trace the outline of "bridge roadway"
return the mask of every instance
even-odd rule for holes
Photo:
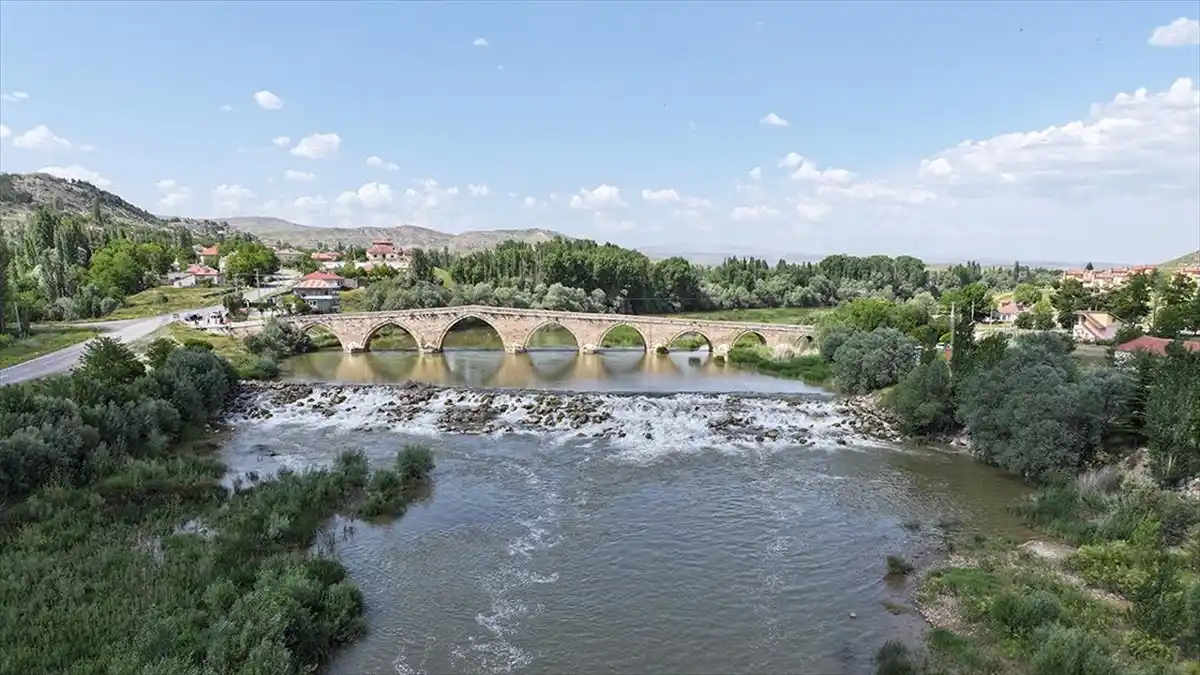
[[[346,352],[366,351],[374,334],[384,326],[394,326],[404,330],[413,337],[421,352],[440,352],[447,334],[455,324],[467,318],[475,318],[490,325],[500,337],[507,352],[525,352],[533,333],[548,325],[556,325],[570,332],[582,353],[592,353],[599,350],[607,333],[618,326],[628,326],[638,332],[649,350],[664,349],[677,338],[687,334],[699,335],[707,341],[713,354],[724,356],[738,339],[748,334],[754,335],[768,347],[787,345],[803,349],[811,347],[816,335],[815,326],[723,321],[652,316],[588,313],[481,306],[461,306],[440,308],[338,314],[296,315],[276,318],[303,330],[322,327],[335,335]],[[213,330],[240,337],[260,332],[265,321],[255,320],[233,324]]]

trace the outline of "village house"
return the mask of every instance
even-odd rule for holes
[[[200,264],[208,266],[219,266],[219,262],[220,256],[218,247],[214,245],[209,247],[200,247],[197,253]]]
[[[999,303],[995,312],[995,321],[999,323],[1009,324],[1014,323],[1017,317],[1022,314],[1031,310],[1027,307],[1012,300],[1005,300]]]
[[[1121,321],[1107,312],[1097,311],[1076,312],[1076,322],[1072,330],[1072,336],[1077,342],[1092,343],[1115,340],[1117,333],[1126,325]]]
[[[308,304],[315,313],[335,313],[340,311],[340,292],[344,289],[353,288],[357,284],[354,280],[345,278],[328,272],[318,271],[306,275],[292,287],[293,294]]]
[[[168,277],[173,287],[184,288],[207,284],[214,285],[221,285],[224,279],[221,272],[206,265],[196,264],[191,264],[185,271],[173,274]]]
[[[410,265],[410,256],[407,250],[394,246],[392,242],[387,240],[374,241],[366,251],[367,260],[372,263],[383,264],[396,269],[408,269]]]
[[[341,254],[336,252],[316,252],[311,254],[310,258],[319,263],[338,262],[341,258]]]
[[[1107,269],[1092,270],[1082,269],[1071,269],[1064,271],[1063,279],[1072,278],[1079,280],[1085,288],[1099,290],[1110,290],[1121,287],[1137,274],[1148,274],[1154,272],[1157,266],[1149,265],[1140,265],[1128,267],[1118,267]]]
[[[1165,357],[1167,348],[1173,341],[1168,339],[1150,336],[1141,336],[1114,347],[1114,360],[1118,363],[1128,362],[1137,352],[1146,352]],[[1200,352],[1200,341],[1192,340],[1187,340],[1178,342],[1186,349],[1195,352]]]

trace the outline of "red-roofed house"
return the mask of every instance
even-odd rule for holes
[[[387,240],[374,241],[366,251],[366,255],[369,262],[384,264],[397,269],[407,269],[410,263],[408,251],[394,246],[392,242]]]
[[[997,320],[1002,323],[1013,323],[1020,314],[1027,312],[1030,309],[1021,304],[1011,300],[1005,300],[998,304],[996,312]]]
[[[339,288],[348,289],[357,287],[356,280],[343,277],[337,274],[322,270],[313,272],[303,276],[300,282],[310,281],[334,282]]]
[[[202,264],[211,266],[215,265],[219,265],[219,250],[217,246],[212,246],[210,247],[201,247],[197,253]]]
[[[318,262],[334,262],[340,260],[341,254],[334,252],[317,252],[310,255],[311,259]]]
[[[310,278],[306,278],[292,286],[292,294],[303,300],[316,312],[321,313],[338,312],[340,308],[340,293],[342,287],[338,279],[319,278]],[[318,272],[312,274],[326,274]]]
[[[201,283],[210,283],[214,285],[220,285],[223,281],[223,276],[221,272],[208,266],[200,264],[191,264],[181,276],[173,281],[172,285],[179,288],[196,286]]]
[[[1167,347],[1174,341],[1168,339],[1150,336],[1141,336],[1115,347],[1117,361],[1129,360],[1135,352],[1147,352],[1161,356],[1165,356]],[[1177,341],[1186,349],[1193,352],[1200,352],[1200,341],[1192,340]]]

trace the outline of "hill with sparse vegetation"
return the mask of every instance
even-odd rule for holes
[[[1158,267],[1161,271],[1172,271],[1191,266],[1200,266],[1200,250],[1198,250],[1159,264]]]
[[[311,247],[329,247],[338,242],[348,246],[369,246],[373,241],[388,240],[399,246],[432,249],[448,248],[452,251],[461,252],[492,248],[507,240],[514,240],[532,243],[544,242],[563,235],[553,231],[541,229],[525,229],[470,231],[458,234],[452,234],[418,226],[333,228],[307,226],[272,217],[235,217],[225,219],[231,230],[248,233],[265,242],[274,243],[278,241],[292,246]]]

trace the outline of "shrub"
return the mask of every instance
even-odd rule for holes
[[[426,480],[434,468],[434,461],[432,453],[428,447],[421,445],[407,445],[396,458],[396,468],[400,478],[405,484],[412,484]]]
[[[307,352],[312,349],[312,344],[306,333],[288,324],[282,323],[271,317],[266,323],[260,333],[245,337],[244,342],[247,349],[252,353],[261,355],[271,353],[280,356],[285,356]]]
[[[247,361],[238,372],[243,378],[253,380],[271,380],[278,376],[280,371],[280,365],[273,355],[269,354],[268,355],[256,356]]]
[[[988,610],[988,615],[991,620],[1003,626],[1006,631],[1014,636],[1025,637],[1044,625],[1058,620],[1063,614],[1062,605],[1054,595],[1045,591],[1026,591],[1006,590],[994,598]]]
[[[833,357],[833,373],[839,388],[848,393],[855,394],[867,393],[896,383],[917,365],[920,344],[893,328],[879,328],[869,332],[854,332],[835,351]]]
[[[887,576],[905,576],[914,571],[913,565],[906,560],[897,556],[889,555],[886,557],[887,571]]]
[[[940,358],[936,358],[917,366],[886,396],[885,403],[899,418],[901,430],[908,434],[934,434],[950,430],[955,424],[954,414],[953,387],[948,365]]]
[[[1127,541],[1113,541],[1101,544],[1082,546],[1068,559],[1068,564],[1080,573],[1081,577],[1090,584],[1124,594],[1129,593],[1145,581],[1146,572],[1137,566],[1137,560],[1134,548]]]
[[[1037,675],[1123,675],[1124,669],[1112,658],[1105,640],[1085,630],[1054,625],[1044,631],[1033,655],[1033,672]]]
[[[177,344],[173,341],[165,338],[158,338],[149,343],[145,350],[145,355],[152,368],[157,369],[163,366],[170,354],[178,348]]]
[[[894,640],[888,640],[875,654],[873,661],[876,666],[875,675],[919,675],[923,670],[918,658],[913,655],[904,643]]]

